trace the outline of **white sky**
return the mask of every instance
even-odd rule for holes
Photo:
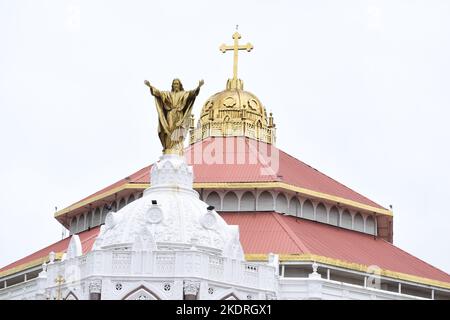
[[[223,2],[199,1],[122,1],[0,0],[0,197],[0,267],[61,239],[61,228],[53,217],[54,207],[63,208],[155,161],[161,149],[156,133],[157,123],[154,102],[142,80],[147,79],[158,88],[168,89],[172,78],[180,76],[186,89],[193,89],[202,78],[206,81],[193,109],[197,117],[206,98],[225,87],[226,79],[232,75],[232,53],[219,53],[219,44],[232,42],[231,36],[237,23],[244,43],[251,41],[255,50],[240,54],[239,76],[245,81],[245,88],[256,94],[274,115],[278,130],[277,146],[384,206],[394,205],[394,243],[401,248],[450,273],[450,210],[447,203],[450,198],[449,108],[450,102],[450,1],[227,1]]]

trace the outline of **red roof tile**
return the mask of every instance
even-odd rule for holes
[[[450,275],[417,258],[386,241],[366,234],[316,222],[272,212],[242,212],[238,213],[220,213],[229,225],[238,225],[240,229],[240,238],[245,254],[266,254],[270,253],[287,254],[311,254],[368,266],[375,265],[383,269],[444,282],[450,283]],[[59,252],[65,251],[71,237],[69,237],[0,269],[1,272],[46,256],[52,251]],[[83,247],[83,253],[89,252],[99,231],[99,226],[79,234]]]
[[[291,216],[287,216],[272,212],[253,212],[249,213],[224,213],[220,214],[228,224],[239,225],[241,242],[246,253],[265,253],[298,254],[307,253],[364,265],[368,266],[375,265],[383,269],[450,283],[450,275],[417,258],[382,239],[366,234]],[[260,228],[261,224],[265,227]],[[285,231],[281,232],[282,227]]]
[[[57,253],[61,252],[65,252],[72,236],[66,238],[57,242],[34,253],[12,263],[0,269],[0,273],[5,271],[33,261],[41,258],[48,257],[49,253],[53,251],[53,252]],[[85,254],[91,250],[99,231],[99,227],[95,227],[88,231],[85,231],[78,234],[82,245],[83,254]]]
[[[228,137],[224,138],[214,137],[196,143],[188,147],[185,152],[188,163],[194,166],[194,183],[201,183],[248,182],[284,182],[298,187],[339,197],[381,209],[385,208],[358,193],[272,145],[260,142],[244,137]],[[149,183],[151,165],[132,174],[127,178],[123,179],[77,202],[83,201],[119,186],[128,183]]]

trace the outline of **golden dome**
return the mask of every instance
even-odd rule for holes
[[[236,81],[229,79],[227,85],[227,89],[212,95],[204,104],[195,130],[192,122],[191,127],[191,143],[198,141],[211,136],[244,136],[269,143],[274,143],[275,131],[272,117],[267,118],[266,110],[262,103],[254,94],[243,90],[243,82],[239,79]]]

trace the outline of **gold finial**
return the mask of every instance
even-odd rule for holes
[[[61,286],[65,281],[65,279],[60,275],[58,275],[55,280],[55,282],[58,286],[57,296],[57,300],[61,300]]]
[[[236,88],[239,86],[237,85],[239,81],[237,76],[238,68],[238,51],[241,50],[246,50],[249,52],[253,49],[253,45],[250,43],[245,44],[247,45],[239,45],[239,39],[241,39],[241,35],[237,32],[238,25],[236,25],[236,31],[233,35],[232,37],[234,40],[234,44],[230,46],[223,44],[219,48],[222,53],[233,50],[234,54],[233,73],[233,78],[231,82],[231,88]]]

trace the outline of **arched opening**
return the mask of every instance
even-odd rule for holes
[[[234,192],[230,191],[225,194],[223,201],[223,211],[238,211],[238,198],[236,194]]]
[[[160,300],[160,298],[155,293],[144,286],[140,286],[126,295],[124,297],[122,300]]]
[[[300,212],[300,208],[301,208],[299,200],[295,197],[294,197],[290,200],[289,209],[289,214],[295,216],[299,216]]]
[[[85,215],[83,214],[84,215],[80,215],[77,222],[77,233],[78,233],[84,230],[85,219]]]
[[[102,213],[101,214],[102,216],[102,220],[104,220],[103,217],[107,218],[106,217],[106,216],[111,210],[109,205],[107,204],[105,204],[102,209]]]
[[[207,197],[205,202],[210,205],[215,207],[216,210],[220,210],[221,208],[221,201],[220,197],[217,192],[213,191],[214,192],[209,193]]]
[[[100,224],[101,222],[101,217],[100,208],[96,208],[94,212],[93,222],[93,226],[96,226]]]
[[[71,220],[70,225],[70,229],[69,229],[71,234],[75,234],[76,233],[77,223],[76,217],[73,217]]]
[[[270,192],[266,191],[264,191],[259,195],[257,205],[257,210],[265,211],[269,211],[274,210],[274,201],[272,196]]]
[[[135,201],[135,196],[132,194],[131,194],[128,199],[128,203],[127,201],[128,204],[134,201]]]
[[[316,209],[316,220],[323,223],[327,223],[327,211],[325,205],[321,203],[319,203]]]
[[[240,202],[240,211],[255,211],[256,209],[256,199],[252,192],[248,191],[242,195]]]
[[[123,198],[120,199],[118,210],[119,208],[119,210],[122,209],[126,204],[125,199]]]
[[[344,210],[343,214],[342,212],[341,226],[344,228],[352,229],[352,218],[350,212],[348,210]]]
[[[77,296],[71,291],[70,291],[64,299],[65,300],[78,300]]]
[[[353,223],[354,228],[353,229],[357,231],[364,232],[364,221],[362,216],[359,212],[355,215],[354,220],[354,225]]]
[[[94,225],[92,224],[93,216],[92,211],[89,211],[87,215],[86,225],[86,229],[87,227],[88,229],[92,227]]]
[[[286,213],[288,212],[287,198],[286,197],[283,193],[279,193],[277,196],[276,201],[276,209],[275,209],[277,212]]]
[[[302,217],[304,218],[313,220],[314,218],[314,208],[312,203],[310,200],[306,200],[303,204],[302,211]]]
[[[337,207],[333,206],[330,211],[329,214],[329,224],[331,224],[337,226],[339,225],[339,212]]]
[[[370,234],[374,235],[376,234],[375,229],[375,222],[372,216],[368,216],[366,220],[365,227],[365,232],[366,232]]]

